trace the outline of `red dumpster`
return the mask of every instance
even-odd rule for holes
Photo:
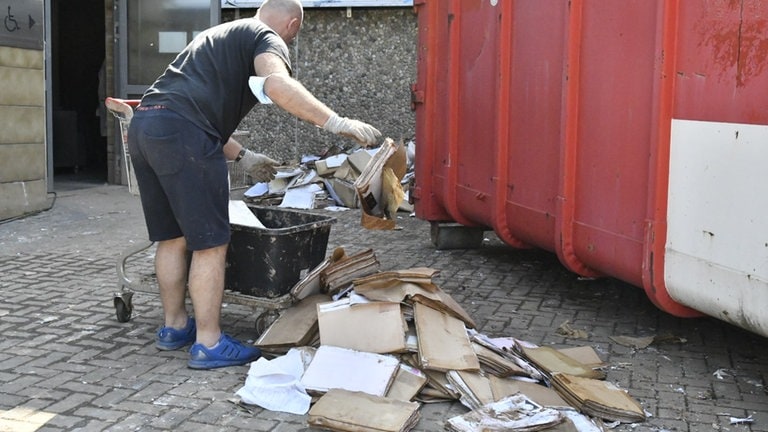
[[[493,229],[504,242],[516,247],[537,247],[554,252],[568,269],[585,276],[611,276],[642,288],[659,308],[677,316],[711,315],[768,337],[768,209],[768,105],[768,41],[764,36],[768,23],[768,3],[757,0],[627,0],[619,2],[607,0],[421,0],[415,2],[419,27],[417,79],[412,91],[416,115],[416,184],[413,194],[418,218],[434,222],[450,222]]]

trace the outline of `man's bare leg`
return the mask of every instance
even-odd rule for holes
[[[155,260],[155,268],[158,281],[160,296],[163,307],[165,326],[180,329],[186,327],[188,316],[185,303],[186,297],[187,274],[188,270],[186,242],[183,236],[175,239],[158,242]]]
[[[221,335],[220,320],[222,302],[223,298],[227,245],[225,245],[193,252],[191,267],[189,274],[189,288],[197,324],[197,342],[210,348],[217,343]]]

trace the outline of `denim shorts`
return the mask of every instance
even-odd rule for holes
[[[228,215],[229,191],[226,161],[220,140],[207,133],[193,123],[169,109],[161,108],[136,111],[128,131],[129,149],[138,184],[144,214],[150,241],[168,240],[184,236],[189,250],[202,250],[226,244],[230,241],[230,229]]]

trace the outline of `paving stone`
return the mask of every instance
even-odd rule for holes
[[[173,410],[169,410],[159,417],[152,420],[149,424],[151,426],[163,430],[175,430],[179,429],[179,425],[185,422],[196,410],[176,407]]]

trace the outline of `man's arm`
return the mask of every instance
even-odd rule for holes
[[[310,93],[301,83],[291,77],[286,66],[278,56],[270,53],[264,53],[255,58],[254,63],[256,74],[263,77],[269,77],[264,84],[264,91],[274,103],[294,116],[318,126],[322,126],[334,112]]]
[[[291,77],[285,64],[278,56],[270,53],[264,53],[257,56],[254,60],[255,71],[258,76],[267,77],[264,84],[264,92],[275,104],[296,117],[332,132],[351,137],[367,145],[375,144],[376,138],[381,135],[376,128],[360,121],[340,117],[308,91],[301,83]]]
[[[230,137],[228,141],[224,144],[223,149],[224,155],[227,160],[235,160],[238,156],[243,147],[239,142]]]

